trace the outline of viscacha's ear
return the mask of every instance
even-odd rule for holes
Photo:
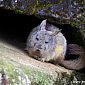
[[[42,21],[40,25],[41,30],[47,30],[45,29],[46,27],[46,23],[47,19],[46,19]]]

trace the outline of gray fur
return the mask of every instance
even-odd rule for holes
[[[64,58],[66,51],[67,44],[66,41],[65,37],[63,35],[58,28],[50,24],[46,24],[46,20],[43,20],[41,24],[33,29],[31,33],[29,35],[27,41],[27,49],[29,53],[30,56],[32,56],[37,59],[43,61],[47,61],[55,59],[56,56],[56,59],[60,56],[62,55],[62,58]],[[55,54],[55,49],[57,44],[59,44],[63,47],[63,51],[59,54],[57,56],[57,51]],[[34,52],[34,56],[33,54]]]

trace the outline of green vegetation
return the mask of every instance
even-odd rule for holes
[[[17,14],[23,14],[25,13],[21,10],[16,9],[15,12]]]

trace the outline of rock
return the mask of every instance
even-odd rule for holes
[[[37,4],[36,0],[1,0],[0,3],[0,7],[3,7],[7,9],[14,10],[17,12],[22,13],[29,14],[27,15],[31,15],[35,12],[36,2]]]
[[[5,7],[3,8],[22,11],[24,12],[22,13],[26,13],[28,15],[32,14],[43,16],[48,18],[49,17],[50,19],[54,19],[53,22],[61,24],[72,24],[70,25],[75,26],[79,28],[84,28],[85,26],[85,9],[84,11],[85,7],[85,0],[79,1],[81,0],[74,0],[76,1],[72,0],[67,0],[69,1],[65,0],[51,0],[53,1],[49,0],[25,0],[27,1],[21,0],[1,0],[0,3],[0,7]]]

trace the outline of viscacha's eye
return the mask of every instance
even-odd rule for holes
[[[46,44],[49,42],[45,41]]]
[[[36,36],[36,40],[38,41],[39,40]]]

